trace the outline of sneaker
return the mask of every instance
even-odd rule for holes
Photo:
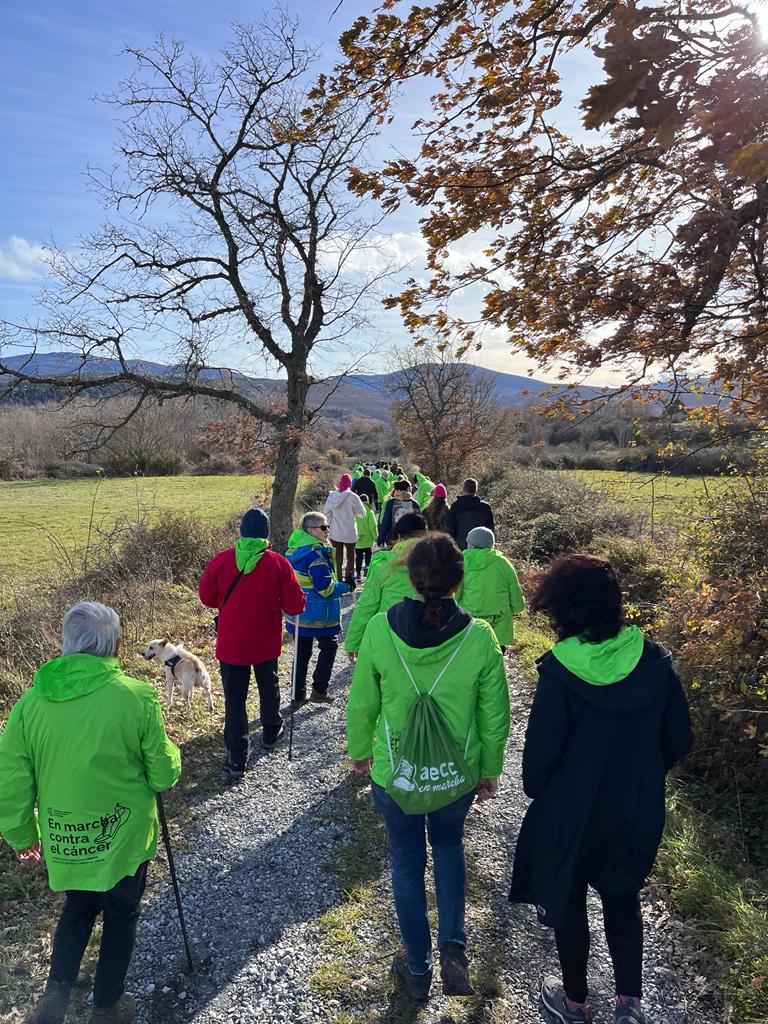
[[[28,1024],[63,1024],[70,1001],[71,986],[64,984],[49,979],[44,993],[38,1002],[33,1013],[29,1018]]]
[[[326,693],[321,693],[313,689],[308,700],[312,703],[329,704],[327,705],[333,704],[336,698]]]
[[[617,1000],[615,1012],[615,1024],[648,1024],[648,1019],[641,1009],[640,1000],[633,997],[620,996]]]
[[[292,699],[290,703],[290,707],[292,711],[298,710],[306,705],[309,701],[307,697],[303,695],[303,697]]]
[[[429,999],[429,995],[433,973],[431,967],[424,975],[414,975],[408,966],[406,952],[399,952],[394,958],[391,970],[394,978],[400,981],[407,995],[416,1002],[425,1002]]]
[[[233,783],[240,781],[245,773],[246,768],[245,764],[240,765],[235,763],[228,757],[225,762],[223,770],[226,782]]]
[[[125,992],[110,1008],[93,1008],[91,1019],[91,1024],[132,1024],[136,1016],[136,1003],[134,998]]]
[[[543,980],[541,991],[541,1000],[546,1009],[564,1024],[590,1024],[593,1020],[592,1010],[590,1006],[585,1005],[572,1010],[567,1007],[565,990],[560,982],[555,977],[548,977]]]
[[[269,752],[273,750],[277,744],[285,735],[285,726],[283,722],[280,727],[278,732],[272,740],[268,742],[265,737],[262,741],[262,746],[265,751]]]
[[[469,976],[468,961],[464,947],[457,943],[449,942],[442,946],[440,950],[440,970],[443,988],[443,994],[447,996],[471,996],[475,994],[475,990],[471,983]]]

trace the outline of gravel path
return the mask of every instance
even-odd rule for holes
[[[285,747],[268,756],[258,750],[243,783],[198,802],[176,862],[198,969],[193,977],[186,974],[172,894],[161,871],[148,896],[128,986],[138,997],[142,1024],[279,1022],[344,1024],[485,1022],[531,1024],[545,1020],[537,1006],[537,985],[542,973],[558,973],[551,932],[540,927],[531,908],[511,908],[506,899],[511,852],[526,802],[520,787],[520,757],[530,691],[509,661],[514,722],[500,798],[471,811],[467,829],[471,887],[468,933],[480,996],[471,1000],[444,1000],[436,983],[429,1007],[419,1011],[393,992],[387,978],[388,961],[397,944],[382,831],[359,784],[343,766],[343,698],[351,673],[341,655],[331,690],[341,697],[332,708],[309,706],[297,714],[293,764],[288,763]],[[646,1003],[655,1024],[715,1024],[722,1019],[715,994],[697,995],[706,987],[694,935],[667,915],[661,902],[646,897]],[[595,904],[592,970],[593,996],[598,1021],[611,1021],[612,977]],[[340,864],[359,847],[368,849],[358,881],[364,887],[345,897],[351,881],[340,875]]]

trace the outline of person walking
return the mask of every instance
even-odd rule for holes
[[[466,874],[463,838],[465,820],[473,800],[483,801],[496,795],[510,723],[510,704],[502,657],[490,627],[459,608],[452,597],[462,580],[464,565],[460,551],[448,536],[434,535],[422,539],[411,549],[407,563],[412,583],[421,600],[407,598],[370,620],[353,675],[347,706],[347,748],[354,772],[371,774],[373,803],[382,816],[387,833],[391,860],[393,894],[404,950],[396,955],[391,969],[410,997],[421,1002],[428,998],[432,980],[432,947],[425,890],[426,836],[432,847],[438,919],[438,945],[444,994],[470,996],[474,991],[470,978],[464,925]],[[419,698],[428,691],[452,743],[466,760],[468,792],[434,811],[423,814],[405,812],[390,791],[399,743],[413,705]],[[442,765],[444,774],[450,775],[450,765]]]
[[[224,773],[228,781],[235,782],[242,778],[247,766],[249,751],[249,726],[246,705],[252,671],[258,688],[263,749],[271,751],[285,733],[280,710],[278,659],[282,651],[283,615],[296,615],[304,610],[306,599],[287,560],[269,546],[270,520],[263,510],[253,507],[242,516],[237,544],[217,554],[208,564],[199,583],[199,597],[203,604],[218,611],[216,655],[219,661],[225,701],[224,739],[226,750]]]
[[[336,565],[336,574],[339,581],[343,578],[352,591],[355,587],[355,550],[358,538],[356,519],[365,517],[365,510],[358,495],[351,489],[352,481],[350,475],[345,473],[340,478],[337,489],[329,493],[323,511],[330,525],[329,538],[335,551]],[[343,571],[346,553],[346,572]]]
[[[358,479],[353,482],[353,490],[361,499],[365,495],[372,510],[378,510],[378,492],[375,484],[371,476],[371,470],[367,467],[365,467]]]
[[[481,618],[490,624],[504,654],[507,646],[515,642],[514,617],[524,610],[525,602],[515,568],[505,556],[495,549],[495,537],[492,531],[484,527],[476,527],[467,534],[468,547],[463,553],[465,564],[464,578],[461,589],[457,596],[457,602],[474,617]]]
[[[407,564],[409,554],[414,545],[425,536],[426,525],[423,517],[419,513],[410,512],[399,519],[395,527],[393,548],[377,552],[372,561],[364,587],[359,596],[348,624],[345,641],[345,650],[351,661],[354,661],[361,644],[368,623],[377,613],[386,611],[405,597],[415,597]]]
[[[360,498],[365,510],[365,515],[358,523],[358,538],[355,556],[355,568],[356,582],[361,583],[363,579],[363,568],[366,576],[372,560],[372,550],[377,538],[378,527],[375,515],[370,505],[367,495],[361,494]]]
[[[590,936],[586,904],[588,886],[601,896],[605,933],[616,979],[616,1024],[647,1024],[641,1007],[642,987],[643,927],[638,895],[652,867],[665,823],[665,773],[692,748],[692,731],[687,703],[669,651],[625,623],[621,589],[609,563],[593,555],[575,554],[558,557],[541,576],[531,601],[531,610],[547,614],[559,640],[539,662],[539,681],[528,724],[523,755],[523,787],[531,800],[517,842],[510,900],[536,905],[541,923],[553,927],[563,978],[545,977],[541,993],[544,1005],[565,1024],[586,1024],[592,1020],[587,978]]]
[[[426,507],[436,486],[426,475],[420,472],[416,472],[415,477],[416,491],[415,489],[414,497],[422,510]]]
[[[412,495],[410,484],[407,480],[397,480],[393,486],[393,495],[385,504],[379,528],[378,541],[379,546],[384,547],[392,543],[397,522],[402,516],[412,512],[420,513],[420,508]]]
[[[477,496],[478,483],[475,479],[470,478],[464,481],[462,494],[451,504],[446,516],[445,528],[463,551],[467,546],[467,535],[470,530],[478,526],[483,526],[495,532],[494,516],[490,505]]]
[[[326,542],[329,527],[325,514],[317,512],[309,512],[303,516],[300,528],[292,533],[289,539],[287,557],[306,596],[306,610],[299,618],[296,645],[295,688],[293,696],[294,710],[307,703],[306,689],[308,668],[316,638],[319,650],[310,697],[310,702],[329,704],[336,699],[327,692],[338,647],[338,638],[341,628],[340,596],[350,591],[350,585],[337,581],[332,553]],[[285,626],[292,636],[297,626],[289,619]]]
[[[92,1024],[128,1024],[135,1019],[136,1002],[125,990],[125,981],[134,946],[141,899],[145,890],[148,862],[156,856],[158,827],[155,794],[176,784],[181,772],[180,750],[167,739],[155,686],[124,676],[117,659],[122,634],[116,611],[96,602],[80,602],[69,609],[63,621],[60,655],[39,668],[30,687],[13,706],[0,739],[0,832],[22,863],[46,866],[49,888],[66,896],[53,939],[50,969],[45,991],[29,1020],[31,1024],[62,1024],[96,918],[101,912],[104,924],[93,990]]]
[[[439,483],[435,487],[432,493],[432,497],[424,508],[423,513],[429,531],[445,532],[445,522],[448,510],[447,497],[447,491],[443,484]]]

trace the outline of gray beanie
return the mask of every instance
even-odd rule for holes
[[[478,548],[493,548],[495,545],[495,535],[491,529],[484,527],[475,527],[468,532],[467,537],[467,543],[473,547]]]

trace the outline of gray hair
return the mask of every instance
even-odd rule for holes
[[[64,616],[62,630],[62,655],[83,653],[101,657],[114,657],[121,635],[121,627],[119,617],[113,609],[97,602],[82,601],[72,606]]]
[[[301,523],[301,529],[305,531],[325,524],[326,520],[326,517],[323,513],[315,511],[309,511],[303,517]]]

